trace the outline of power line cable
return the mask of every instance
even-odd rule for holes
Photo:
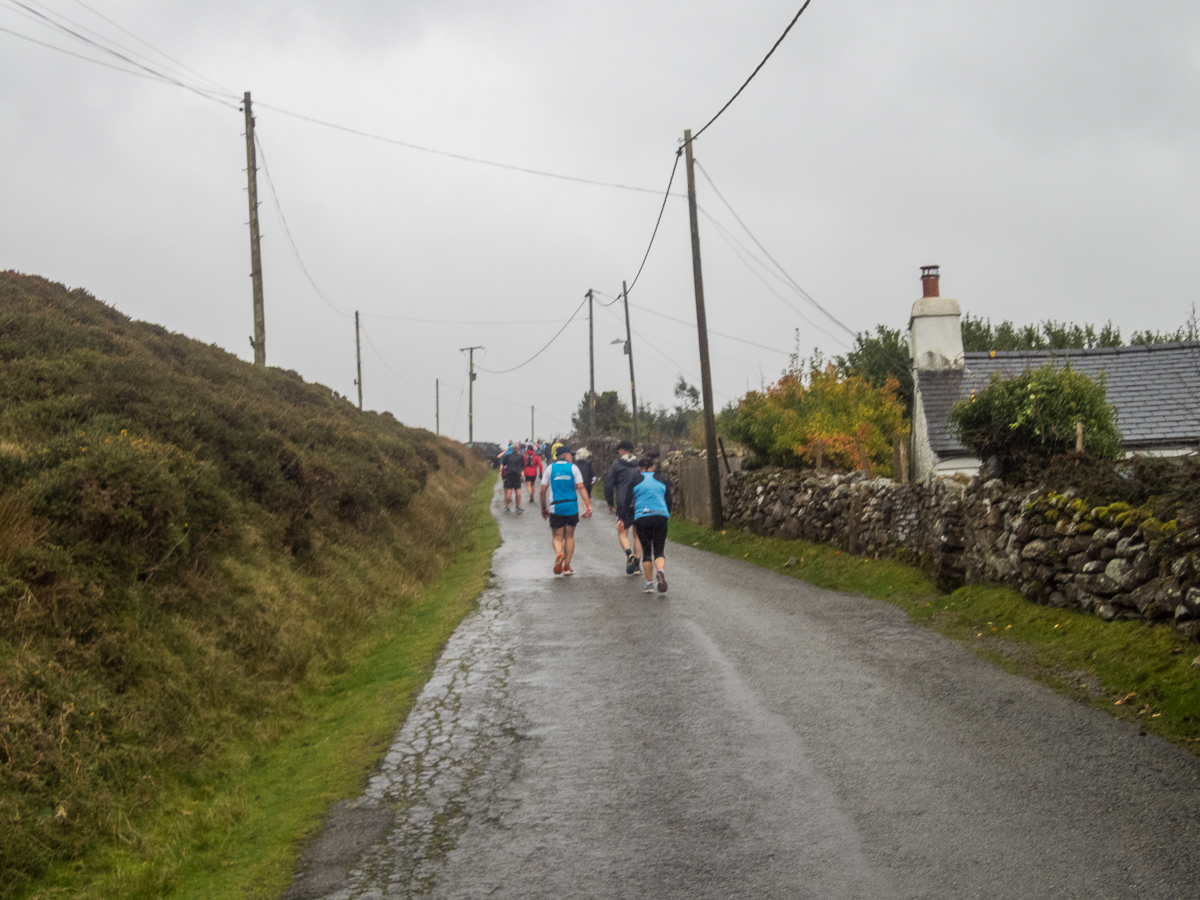
[[[31,10],[18,0],[8,0],[8,5],[16,11],[23,10],[22,14],[41,25],[62,30],[61,23],[65,23],[102,41],[152,65],[158,65],[153,59],[68,16],[62,12],[35,0],[29,0],[30,4],[43,10],[47,15],[36,18],[39,14]],[[138,40],[134,35],[81,2],[76,0],[85,9]],[[219,90],[232,99],[236,99],[227,88],[216,85]],[[196,72],[201,79],[215,83]],[[170,60],[177,65],[188,68],[174,60]],[[166,58],[171,59],[160,51],[156,51]],[[57,23],[47,17],[54,16]]]
[[[260,101],[255,101],[257,107],[354,135],[423,152],[463,161],[534,175],[573,182],[613,188],[643,193],[657,194],[658,190],[575,176],[506,163],[430,147],[369,132],[288,110]]]
[[[169,61],[220,90],[233,99],[238,99],[238,95],[234,92],[200,72],[186,65],[124,27],[117,22],[80,0],[72,0],[78,5]]]
[[[675,158],[666,190],[651,237],[641,263],[633,280],[624,291],[626,297],[636,284],[643,270],[651,250],[664,213],[667,202],[671,195],[671,188],[683,149],[679,148],[675,154]],[[615,298],[612,303],[616,302]]]
[[[807,293],[778,262],[754,235],[739,216],[716,186],[704,168],[697,161],[696,166],[701,172],[719,198],[755,244],[787,279],[795,290],[805,299],[820,311],[835,324],[840,327],[853,337],[857,337],[857,333],[844,324]]]
[[[78,32],[34,9],[19,0],[8,0],[8,5],[22,10],[53,28],[81,42],[119,59],[126,63],[151,74],[163,80],[217,103],[234,108],[239,108],[208,91],[180,80],[172,76],[145,65],[130,57],[98,42]]]
[[[749,251],[718,221],[701,208],[701,211],[717,229],[718,236],[727,243],[741,263],[757,278],[763,283],[764,287],[805,322],[808,326],[821,332],[844,347],[850,347],[844,340],[827,329],[815,323],[799,308],[776,290],[767,282],[762,273],[750,265],[743,256],[743,252],[764,267],[766,272],[779,280],[784,281],[776,273],[768,268]],[[786,286],[791,287],[787,282],[783,282]]]
[[[369,332],[360,328],[360,332],[366,339],[368,344],[375,353],[382,365],[397,379],[403,383],[415,387],[428,387],[430,382],[415,382],[399,374],[388,364],[382,354],[371,339]]]
[[[479,367],[481,371],[487,372],[490,374],[506,374],[521,368],[527,365],[539,356],[559,337],[583,307],[586,302],[586,296],[570,317],[553,337],[536,353],[524,362],[511,368],[502,370],[492,370]]]
[[[523,326],[539,324],[556,324],[562,320],[556,318],[550,319],[528,320],[455,320],[408,317],[386,314],[364,313],[359,314],[364,318],[413,323],[432,324],[506,326]]]
[[[469,370],[464,368],[463,380],[460,389],[460,393],[456,407],[455,414],[451,429],[450,437],[453,439],[457,429],[458,418],[461,411],[462,399],[466,389],[467,381]]]
[[[161,76],[132,70],[54,45],[4,27],[0,26],[0,33],[4,33],[51,50],[110,69],[137,77],[165,84],[171,83]]]
[[[796,14],[767,54],[742,85],[729,100],[700,130],[693,134],[691,139],[693,143],[707,128],[711,126],[738,97],[755,77],[775,51],[810,4],[812,0],[805,0],[804,4]]]
[[[708,329],[708,334],[715,335],[740,343],[783,355],[790,355],[790,351],[785,351],[710,329]],[[684,325],[693,329],[697,327],[694,323],[652,310],[648,308],[631,303],[632,307],[649,314]]]
[[[320,288],[312,277],[299,252],[281,207],[273,180],[270,174],[265,152],[258,134],[255,129],[254,138],[256,144],[275,208],[282,224],[287,241],[302,272],[318,296],[337,314],[346,318],[353,318],[351,314],[341,309],[330,300]]]

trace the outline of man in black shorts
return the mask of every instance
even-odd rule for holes
[[[521,503],[521,489],[524,465],[524,456],[519,446],[510,443],[509,450],[502,459],[502,475],[504,484],[505,512],[511,512],[511,504],[514,493],[516,498],[516,510],[518,514],[524,512]]]
[[[630,484],[639,474],[637,459],[634,455],[632,442],[622,440],[617,446],[617,457],[603,478],[604,493],[610,512],[616,515],[620,523],[617,530],[619,543],[626,557],[626,573],[632,575],[638,570],[641,553],[641,548],[635,531],[632,510],[632,495]]]
[[[567,576],[574,575],[570,565],[575,547],[574,533],[580,517],[579,512],[582,502],[584,518],[592,516],[591,498],[584,489],[583,479],[579,469],[573,462],[573,454],[570,447],[563,446],[558,449],[558,459],[545,469],[540,494],[543,518],[548,519],[552,530],[552,541],[556,556],[553,573]]]

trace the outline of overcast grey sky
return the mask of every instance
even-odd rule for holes
[[[315,293],[296,264],[260,169],[268,361],[354,396],[353,309],[363,312],[365,403],[417,426],[434,427],[434,379],[441,379],[441,431],[466,440],[466,345],[478,345],[474,437],[497,441],[528,436],[531,404],[540,436],[564,433],[587,386],[587,317],[582,313],[534,363],[504,375],[548,342],[591,287],[613,298],[638,269],[662,196],[526,175],[368,140],[285,115],[270,106],[432,148],[581,177],[663,191],[684,128],[699,129],[745,80],[798,9],[801,0],[735,3],[710,0],[322,2],[86,0],[0,0],[0,27],[83,54],[94,52],[28,15],[52,11],[174,67],[92,13],[97,11],[236,95],[252,90],[267,165],[300,255],[332,306]],[[751,86],[695,145],[697,159],[755,236],[811,296],[853,331],[906,326],[922,264],[941,264],[943,292],[976,316],[1030,322],[1047,318],[1167,331],[1183,325],[1200,291],[1200,5],[1193,0],[1014,0],[1003,5],[962,0],[815,0]],[[83,287],[123,312],[253,358],[243,119],[238,110],[179,88],[101,68],[0,31],[0,266]],[[843,353],[851,336],[732,247],[717,225],[753,246],[702,176],[697,175],[708,316],[710,339],[718,404],[778,377],[793,347]],[[699,383],[695,329],[660,316],[695,322],[686,200],[673,197],[631,304],[639,399],[669,406],[678,374]],[[617,305],[596,312],[596,389],[629,391]]]

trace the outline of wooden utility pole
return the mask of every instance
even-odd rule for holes
[[[468,445],[473,444],[473,383],[476,378],[473,365],[473,351],[476,349],[483,349],[481,345],[464,348],[460,348],[460,352],[465,351],[469,353],[469,402],[468,425]]]
[[[264,367],[266,362],[265,347],[265,325],[263,301],[263,290],[256,176],[256,152],[254,134],[254,119],[251,107],[251,94],[248,90],[244,95],[244,107],[246,135],[248,183],[252,272],[254,336],[252,342],[256,365]]]
[[[702,276],[691,130],[685,130],[684,134],[689,212],[701,375],[708,477],[713,530],[719,530],[723,525],[723,513],[721,497],[713,399]]]
[[[435,378],[435,435],[440,435],[440,380]]]
[[[636,384],[634,374],[634,366],[632,350],[630,318],[626,283],[622,281],[622,296],[624,300],[624,307],[627,335],[627,339],[624,350],[629,357],[629,364],[631,384],[632,414],[632,441],[636,444],[638,440],[638,431],[637,418],[638,414],[636,396]]]
[[[587,296],[589,312],[589,375],[590,379],[589,398],[589,436],[594,437],[596,433],[596,402],[594,360],[594,330],[593,307],[593,289],[588,289]]]
[[[360,411],[363,409],[363,393],[361,363],[361,348],[359,318],[359,312],[355,310],[355,332],[356,344],[357,376],[356,381],[358,396],[358,407]]]

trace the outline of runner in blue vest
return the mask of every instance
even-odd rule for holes
[[[570,447],[564,445],[557,448],[557,459],[544,470],[540,494],[543,518],[549,520],[553,536],[552,541],[556,556],[553,572],[567,576],[574,575],[570,565],[574,550],[574,532],[580,516],[579,512],[581,501],[584,509],[583,515],[586,519],[592,515],[591,497],[586,493],[581,472],[573,462],[573,453]]]
[[[646,581],[644,592],[651,593],[655,590],[655,578],[659,593],[667,592],[667,582],[665,576],[665,545],[672,499],[669,485],[659,479],[655,473],[656,461],[655,457],[647,456],[639,461],[640,474],[632,479],[633,512],[635,527],[641,543],[643,555],[643,571]],[[624,523],[619,520],[618,527]]]

